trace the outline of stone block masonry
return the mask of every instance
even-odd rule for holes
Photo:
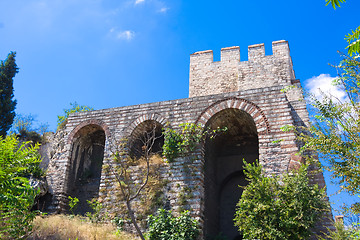
[[[248,61],[240,61],[240,47],[230,47],[221,49],[221,60],[218,62],[213,62],[213,54],[212,50],[197,52],[190,56],[189,97],[208,95],[242,90],[253,89],[259,87],[267,87],[281,85],[291,85],[291,80],[295,80],[295,75],[293,69],[288,42],[283,41],[276,41],[272,43],[273,55],[265,56],[265,49],[264,44],[259,44],[248,46]]]
[[[295,79],[288,43],[284,41],[272,42],[273,55],[265,56],[264,44],[260,44],[249,46],[248,61],[240,61],[240,47],[222,48],[220,62],[213,62],[213,51],[196,52],[190,56],[190,75],[189,98],[71,114],[64,129],[57,133],[56,145],[52,152],[47,176],[53,196],[52,210],[62,211],[66,208],[68,195],[81,196],[83,201],[93,197],[99,197],[104,205],[114,209],[117,207],[115,177],[101,167],[111,162],[111,153],[114,143],[133,134],[141,134],[144,124],[151,122],[176,129],[182,123],[196,123],[213,129],[225,126],[229,128],[228,132],[212,141],[207,140],[190,156],[177,159],[173,163],[161,164],[157,171],[158,179],[165,179],[166,183],[162,192],[165,206],[174,210],[183,209],[190,209],[193,216],[200,220],[202,231],[202,240],[212,237],[222,231],[230,240],[240,236],[231,224],[236,203],[241,196],[241,191],[237,186],[247,184],[242,172],[242,159],[252,162],[258,159],[268,174],[280,174],[298,166],[302,160],[296,154],[301,146],[293,132],[283,132],[280,128],[285,125],[298,126],[308,126],[309,120],[299,81]],[[316,175],[315,182],[324,187],[323,175]],[[318,229],[329,224],[329,220],[325,220]],[[140,169],[134,169],[138,176],[142,175]],[[282,91],[289,86],[289,92]]]

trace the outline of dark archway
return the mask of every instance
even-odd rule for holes
[[[233,223],[236,205],[240,198],[243,190],[237,186],[243,186],[247,184],[243,171],[243,158],[248,162],[253,162],[259,158],[259,144],[257,131],[255,123],[251,116],[244,111],[237,109],[230,108],[221,111],[212,116],[205,126],[214,129],[221,127],[227,127],[229,131],[213,139],[207,139],[205,145],[205,192],[204,233],[205,239],[211,239],[221,234],[229,240],[242,239]]]
[[[154,120],[146,120],[138,125],[133,131],[129,137],[130,154],[131,154],[133,158],[141,158],[143,155],[144,147],[144,143],[149,140],[154,140],[150,147],[151,155],[155,154],[161,155],[164,142],[164,137],[162,132],[163,126],[158,122]]]
[[[105,132],[102,127],[94,124],[90,124],[81,128],[80,130],[76,132],[73,138],[70,163],[70,167],[68,175],[67,188],[67,194],[72,197],[76,197],[80,200],[77,209],[76,207],[75,213],[84,215],[87,212],[91,212],[92,210],[87,202],[87,201],[98,197],[104,153],[105,141]]]

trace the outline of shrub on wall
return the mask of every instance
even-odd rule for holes
[[[93,108],[88,106],[82,105],[80,105],[75,102],[74,103],[70,103],[71,107],[70,109],[64,109],[64,115],[58,115],[57,118],[58,118],[57,123],[58,121],[57,129],[61,129],[65,127],[68,118],[71,113],[82,112],[95,110]]]

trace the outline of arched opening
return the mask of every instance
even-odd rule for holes
[[[82,128],[74,135],[73,140],[71,153],[70,166],[67,184],[67,193],[69,196],[78,198],[79,202],[75,212],[83,215],[87,212],[91,212],[92,210],[87,202],[87,201],[98,197],[104,153],[105,139],[105,131],[98,125],[91,124]]]
[[[229,130],[213,139],[207,139],[205,143],[205,164],[204,168],[205,174],[205,195],[204,228],[204,235],[206,239],[211,239],[217,236],[223,236],[230,240],[235,240],[242,239],[241,235],[238,231],[233,222],[236,206],[242,194],[242,190],[239,186],[245,186],[247,183],[243,171],[243,158],[247,162],[253,162],[259,158],[259,147],[258,136],[256,126],[254,121],[250,115],[244,111],[237,109],[230,108],[221,111],[210,118],[205,127],[212,129],[227,127]]]
[[[150,150],[149,155],[153,156],[156,155],[160,156],[162,152],[162,148],[164,143],[164,137],[162,132],[163,126],[156,121],[152,120],[146,120],[138,125],[133,131],[130,136],[129,142],[130,150],[131,157],[138,159],[144,156],[144,150]]]

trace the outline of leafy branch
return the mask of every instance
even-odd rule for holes
[[[170,162],[174,161],[175,158],[186,155],[194,151],[198,147],[199,143],[203,142],[207,138],[213,139],[218,135],[227,131],[227,127],[219,128],[212,130],[209,128],[203,128],[200,124],[188,123],[183,123],[179,125],[179,129],[177,130],[169,128],[166,128],[164,132],[164,139],[163,154],[166,159]]]
[[[360,34],[360,26],[354,31],[353,29],[349,34],[344,37],[348,44],[349,45],[345,48],[348,49],[348,53],[351,57],[353,54],[357,54],[360,53],[360,38],[359,40]],[[335,10],[336,8],[337,7],[341,7],[341,3],[345,3],[347,1],[345,0],[326,0],[326,6],[330,4],[330,2],[332,6]]]

